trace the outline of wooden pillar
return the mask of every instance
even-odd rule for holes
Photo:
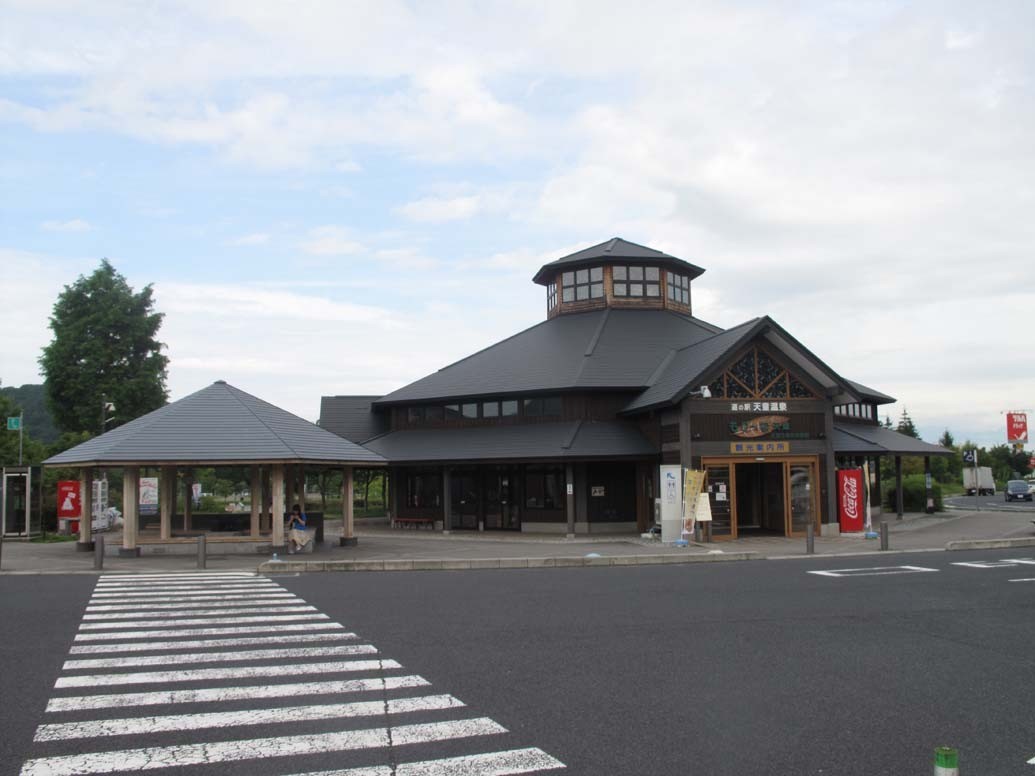
[[[340,546],[355,546],[357,542],[354,532],[354,479],[352,466],[343,466],[342,471],[342,483],[341,490],[343,522],[342,527],[342,534],[340,540]]]
[[[160,539],[171,539],[171,524],[172,516],[175,506],[175,467],[163,466],[160,469],[159,492],[160,516]]]
[[[443,467],[443,485],[442,489],[443,497],[443,533],[450,534],[452,527],[452,519],[451,508],[452,504],[451,491],[451,471],[449,467]]]
[[[250,484],[249,488],[250,496],[250,536],[253,538],[258,538],[260,533],[260,517],[262,508],[263,496],[262,478],[260,468],[256,465],[252,465],[250,469]]]
[[[398,516],[399,506],[398,504],[401,480],[399,475],[400,469],[397,468],[390,471],[387,475],[386,480],[388,491],[389,500],[387,504],[388,512],[389,524],[392,525],[392,521]]]
[[[302,512],[306,512],[306,504],[305,500],[306,496],[305,483],[305,468],[303,464],[299,464],[297,467],[297,495],[300,508]]]
[[[188,469],[184,471],[183,483],[184,501],[183,524],[184,531],[189,533],[192,529],[193,491],[193,469]]]
[[[81,508],[79,526],[79,538],[76,549],[80,551],[92,551],[94,547],[92,536],[92,493],[93,469],[88,467],[80,469],[80,498]]]
[[[932,482],[931,461],[930,456],[924,456],[925,487],[925,510],[927,514],[932,514],[934,511],[933,489]]]
[[[875,506],[879,507],[883,511],[881,467],[881,457],[877,455],[874,459],[875,483],[874,488],[876,492],[876,502]]]
[[[575,538],[576,503],[574,481],[574,466],[569,463],[566,467],[566,505],[567,527],[567,538]]]
[[[895,462],[896,490],[896,503],[897,519],[901,519],[904,513],[904,497],[902,483],[902,459],[900,455],[895,455]]]
[[[262,488],[262,505],[261,524],[260,531],[272,531],[272,525],[271,519],[272,509],[272,471],[270,465],[262,468],[263,487]]]
[[[280,552],[285,549],[284,518],[285,508],[284,494],[285,486],[285,478],[284,465],[276,464],[272,466],[271,479],[271,503],[272,539],[273,551]]]
[[[817,473],[823,480],[822,487],[826,497],[820,500],[821,508],[820,523],[824,522],[837,524],[839,517],[837,502],[836,454],[834,447],[834,422],[833,405],[828,400],[824,413],[824,456],[825,466]]]
[[[123,468],[123,540],[119,554],[125,556],[139,556],[138,538],[139,516],[139,480],[140,472],[139,467],[132,467],[128,466]]]

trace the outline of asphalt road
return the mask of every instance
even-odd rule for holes
[[[0,772],[17,774],[27,760],[36,771],[71,763],[109,773],[132,762],[126,755],[71,761],[81,753],[148,749],[146,764],[179,767],[176,773],[289,774],[387,764],[376,776],[415,774],[401,763],[423,762],[422,774],[500,772],[489,770],[431,770],[477,753],[522,758],[532,764],[558,761],[574,774],[930,774],[933,747],[948,744],[960,749],[962,776],[1035,772],[1025,761],[1035,757],[1035,580],[1035,563],[1035,553],[1000,550],[671,566],[496,571],[323,574],[275,579],[274,594],[293,593],[368,644],[402,667],[298,678],[296,667],[355,658],[294,656],[245,683],[280,688],[290,683],[415,676],[429,683],[418,688],[333,694],[324,687],[302,697],[178,703],[172,711],[184,716],[307,705],[399,700],[428,695],[462,701],[462,708],[401,711],[391,716],[392,745],[343,750],[335,731],[377,728],[389,717],[275,720],[235,726],[222,716],[191,730],[159,731],[167,705],[44,712],[49,699],[78,704],[79,695],[212,688],[217,697],[245,680],[192,676],[97,688],[54,688],[82,674],[116,676],[159,668],[62,669],[64,660],[106,656],[68,654],[76,632],[112,636],[115,620],[80,631],[93,577],[0,577],[0,725]],[[150,717],[135,735],[33,743],[38,724]],[[249,740],[243,762],[214,745],[198,754],[200,743]],[[198,666],[203,670],[272,665],[259,658]],[[1029,564],[953,565],[1006,558],[1031,559]],[[105,641],[115,655],[141,657],[117,650],[139,636]],[[301,741],[302,753],[283,757],[283,741]],[[866,568],[912,566],[933,571],[898,569],[868,572]],[[476,728],[457,729],[455,720],[473,720]],[[305,750],[328,741],[334,751]],[[814,573],[851,568],[844,576]],[[177,653],[152,648],[142,656]]]
[[[984,512],[992,511],[1032,513],[1035,518],[1035,502],[1023,501],[1006,501],[1004,495],[1001,491],[994,496],[971,496],[961,495],[944,499],[943,503],[953,509]]]

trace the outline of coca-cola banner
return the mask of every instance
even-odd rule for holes
[[[841,532],[860,532],[864,530],[865,516],[863,473],[861,469],[839,469],[837,473],[837,479],[839,514],[840,528]]]
[[[1007,424],[1007,444],[1028,444],[1028,439],[1027,417],[1026,413],[1020,412],[1006,412]]]

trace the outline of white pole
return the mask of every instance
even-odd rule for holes
[[[21,412],[19,422],[19,466],[23,466],[23,444],[24,422],[24,411]]]

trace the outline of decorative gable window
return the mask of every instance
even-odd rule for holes
[[[562,273],[562,302],[582,301],[592,299],[603,298],[604,294],[603,285],[603,267],[591,267]]]
[[[787,370],[780,366],[763,350],[757,347],[752,347],[709,386],[713,398],[722,399],[742,398],[747,399],[814,399],[818,398],[810,388]]]
[[[660,297],[660,269],[656,267],[651,267],[616,265],[613,269],[613,292],[616,297]]]

